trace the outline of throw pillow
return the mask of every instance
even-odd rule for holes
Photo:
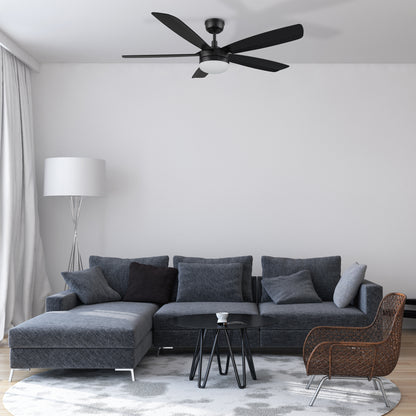
[[[90,304],[114,301],[119,301],[121,298],[119,294],[110,287],[102,271],[99,267],[93,267],[87,270],[72,272],[63,272],[61,273],[70,290],[76,293],[83,304]]]
[[[367,267],[368,266],[356,263],[350,267],[342,274],[341,278],[336,287],[334,293],[333,300],[336,306],[340,308],[343,308],[349,305],[353,300],[357,294],[360,287],[364,279]]]
[[[120,258],[110,257],[90,256],[89,261],[89,267],[99,266],[102,269],[103,273],[109,284],[116,291],[123,297],[125,294],[128,286],[129,276],[129,267],[131,262],[139,262],[137,263],[163,267],[168,267],[169,257],[167,256],[146,257],[140,258]]]
[[[313,303],[322,302],[321,298],[319,297],[314,288],[310,271],[308,270],[303,270],[288,276],[281,276],[262,279],[262,285],[275,304]]]
[[[227,258],[205,258],[195,257],[173,256],[173,264],[176,269],[179,263],[190,263],[213,264],[218,264],[241,263],[243,268],[242,277],[242,286],[243,300],[249,302],[253,302],[252,283],[252,267],[253,257],[251,256],[225,257]],[[173,296],[173,301],[175,298],[177,289],[178,288],[174,287]]]
[[[155,303],[161,305],[169,302],[170,301],[172,289],[178,275],[178,269],[167,267],[160,267],[132,262],[129,267],[130,272],[128,286],[126,293],[123,298],[123,301],[146,302]]]
[[[178,278],[178,285],[177,302],[243,302],[242,289],[242,273],[243,267],[240,263],[218,264],[184,263],[179,263],[178,266],[179,273]]]
[[[319,297],[324,301],[332,301],[335,288],[340,278],[341,264],[341,257],[337,256],[316,258],[298,259],[264,256],[261,258],[263,273],[263,277],[287,276],[302,270],[310,270],[314,287]],[[263,290],[261,302],[270,302],[271,300],[267,293]]]

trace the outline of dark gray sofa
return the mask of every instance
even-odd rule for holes
[[[251,277],[251,257],[247,255],[243,276],[245,289],[243,302],[176,302],[174,293],[171,302],[161,306],[152,303],[138,302],[109,302],[83,306],[74,292],[66,291],[48,297],[46,303],[46,313],[20,324],[9,331],[9,339],[11,368],[88,368],[129,370],[134,380],[134,369],[151,347],[195,348],[197,332],[172,326],[171,317],[226,311],[230,313],[261,315],[273,318],[273,324],[258,330],[249,330],[250,345],[254,348],[267,349],[301,349],[306,336],[313,327],[323,325],[365,326],[371,323],[382,298],[382,286],[365,280],[353,303],[345,308],[338,308],[332,301],[333,292],[340,275],[340,257],[334,257],[330,273],[319,263],[313,274],[314,282],[324,302],[276,305],[265,297],[261,277]],[[168,263],[167,255],[155,258],[121,259],[103,258],[91,256],[90,266],[99,265],[113,288],[124,294],[128,280],[128,265],[133,261],[166,267]],[[263,266],[264,279],[276,273],[283,273],[289,262],[270,259],[273,271]],[[187,258],[176,256],[173,261],[175,266]],[[114,261],[121,261],[122,267],[114,267]],[[238,345],[238,339],[232,339],[233,344]],[[235,258],[227,258],[227,262],[233,262]],[[193,260],[188,258],[191,263],[202,259]]]

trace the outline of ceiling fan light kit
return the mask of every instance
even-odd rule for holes
[[[219,49],[215,50],[207,50],[206,51],[202,50],[200,53],[200,61],[199,68],[204,72],[208,74],[216,74],[224,72],[228,69],[229,63],[228,59],[227,54],[223,53]]]
[[[210,18],[205,21],[205,27],[208,33],[213,35],[211,46],[206,42],[186,24],[176,17],[165,13],[152,12],[152,15],[174,32],[192,44],[200,49],[200,51],[192,54],[169,54],[147,55],[122,55],[123,58],[157,58],[178,57],[199,56],[199,66],[193,75],[193,78],[203,78],[210,74],[216,74],[224,72],[228,69],[230,62],[236,64],[264,71],[275,72],[279,71],[288,67],[288,65],[281,63],[260,58],[243,55],[238,55],[238,53],[260,49],[300,39],[304,34],[302,25],[298,24],[277,29],[246,38],[223,47],[218,47],[216,36],[223,31],[224,25],[224,20],[217,18]]]

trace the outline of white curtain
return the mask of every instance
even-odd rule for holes
[[[42,242],[40,237],[37,204],[31,95],[30,69],[2,47],[0,47],[0,341],[4,336],[8,329],[44,311],[45,298],[51,290],[45,267]]]

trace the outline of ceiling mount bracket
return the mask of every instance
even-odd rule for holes
[[[211,18],[206,20],[205,21],[205,25],[206,29],[210,34],[214,34],[216,35],[222,32],[225,24],[224,20],[219,18]]]

